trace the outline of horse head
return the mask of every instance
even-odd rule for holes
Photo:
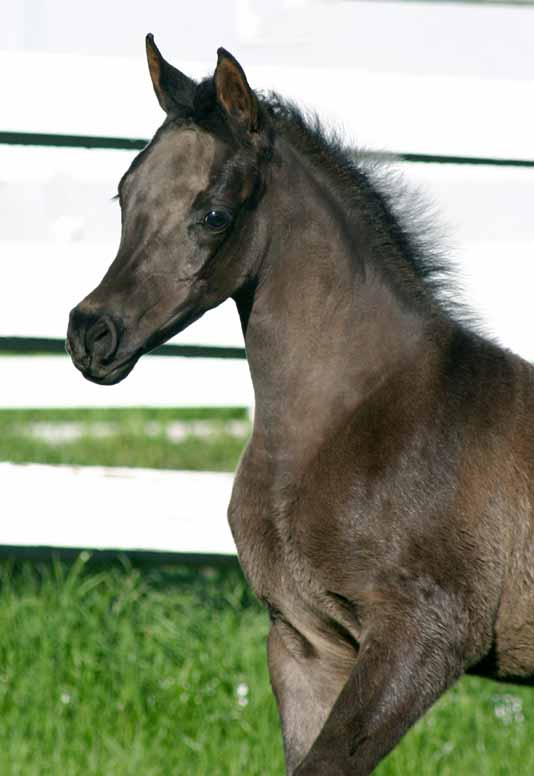
[[[270,142],[267,118],[238,61],[228,52],[220,47],[214,76],[198,84],[164,60],[151,35],[146,36],[148,66],[153,87],[166,118],[150,142],[134,160],[118,185],[122,219],[121,239],[117,255],[99,285],[71,311],[68,330],[67,348],[77,368],[90,380],[105,385],[117,383],[128,375],[141,355],[178,333],[209,309],[238,294],[253,278],[267,238],[266,221],[249,215],[259,209]]]

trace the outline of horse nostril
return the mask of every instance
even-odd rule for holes
[[[116,324],[111,317],[107,315],[103,315],[87,328],[85,338],[85,344],[87,351],[93,355],[97,360],[103,363],[112,359],[118,347],[118,332]]]

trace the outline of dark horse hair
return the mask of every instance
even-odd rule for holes
[[[101,283],[71,311],[67,344],[75,366],[90,380],[106,386],[124,379],[143,355],[227,299],[233,298],[241,320],[255,397],[253,432],[236,473],[228,515],[243,571],[270,615],[268,654],[270,676],[281,719],[287,773],[293,776],[368,776],[420,716],[464,673],[531,684],[534,676],[534,368],[478,333],[465,311],[424,206],[379,159],[347,147],[317,120],[275,94],[256,95],[235,57],[220,48],[214,76],[198,85],[165,61],[148,35],[147,52],[151,81],[167,119],[118,184],[123,222],[119,251]]]
[[[315,111],[304,110],[294,101],[271,91],[267,93],[256,93],[266,124],[272,123],[272,131],[285,133],[294,145],[326,172],[332,186],[338,190],[348,208],[365,209],[370,222],[375,225],[374,238],[380,240],[379,251],[383,256],[383,269],[410,305],[414,303],[414,287],[417,301],[429,310],[433,308],[474,331],[482,331],[482,325],[472,310],[465,304],[455,268],[444,246],[447,240],[435,208],[425,194],[408,184],[404,176],[392,166],[396,159],[347,145],[341,133],[327,126]],[[222,109],[214,109],[214,80],[209,76],[198,85],[190,115],[193,122],[230,139],[231,131]],[[420,281],[414,284],[402,269],[403,264],[411,269],[412,277]],[[403,294],[399,276],[409,283],[409,293]]]
[[[380,240],[380,251],[387,261],[401,260],[407,263],[415,274],[424,284],[425,290],[422,294],[421,303],[436,303],[457,319],[460,311],[451,299],[458,294],[454,288],[453,267],[436,245],[437,225],[429,211],[429,206],[422,195],[409,187],[401,176],[377,156],[347,146],[339,132],[327,129],[315,112],[307,114],[293,101],[285,100],[273,92],[267,103],[269,113],[299,147],[330,174],[332,185],[338,187],[348,207],[365,208],[371,222],[376,226],[375,237]],[[392,267],[392,276],[396,275],[396,267]]]

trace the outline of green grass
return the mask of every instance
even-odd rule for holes
[[[265,662],[266,615],[251,598],[237,570],[201,572],[177,568],[145,574],[127,567],[85,572],[83,558],[72,567],[24,565],[14,573],[5,563],[0,568],[0,772],[3,776],[84,775],[106,776],[188,774],[258,774],[282,772],[282,757],[274,705],[269,688]],[[247,705],[240,706],[237,687],[241,684],[248,686]]]
[[[231,422],[240,421],[248,428],[247,411],[239,409],[133,409],[120,410],[93,409],[83,410],[0,410],[0,460],[15,462],[142,467],[193,470],[234,471],[248,434],[231,434]],[[32,429],[46,422],[50,425],[75,424],[81,428],[81,436],[71,441],[50,441],[32,433]],[[191,427],[191,432],[181,441],[170,440],[166,434],[169,424],[178,422]],[[194,430],[194,422],[209,424],[210,436],[199,436]],[[99,437],[98,427],[104,423],[111,429],[109,435]]]
[[[284,770],[276,709],[268,682],[265,655],[267,617],[248,591],[237,569],[199,571],[176,567],[142,572],[126,565],[101,570],[89,568],[84,555],[72,566],[23,564],[15,569],[7,563],[0,564],[0,771],[3,776],[138,776],[186,775],[191,776],[281,776]],[[508,688],[473,679],[464,679],[421,721],[377,771],[380,776],[529,776],[534,773],[532,722],[534,718],[534,692],[521,688]],[[246,705],[239,705],[238,685],[247,685]]]

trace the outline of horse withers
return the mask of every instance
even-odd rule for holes
[[[146,39],[150,76],[166,120],[120,181],[122,235],[117,255],[100,284],[71,312],[67,344],[74,363],[87,379],[107,386],[125,378],[142,354],[168,339],[227,298],[234,298],[242,325],[256,401],[253,433],[238,468],[228,515],[244,572],[271,615],[268,651],[271,680],[280,712],[288,775],[368,775],[431,704],[465,672],[528,683],[534,672],[534,370],[525,362],[472,331],[450,301],[444,267],[434,249],[432,233],[403,211],[404,196],[395,183],[280,97],[256,95],[234,56],[220,48],[214,75],[198,84],[167,63],[149,35]]]

